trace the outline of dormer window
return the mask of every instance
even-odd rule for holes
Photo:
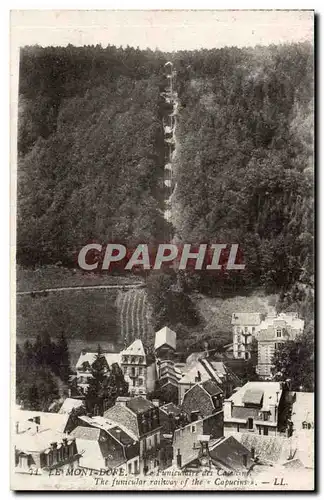
[[[124,356],[123,362],[126,363],[128,363],[128,356]]]
[[[281,328],[277,328],[276,331],[276,335],[278,338],[282,337],[282,330]]]

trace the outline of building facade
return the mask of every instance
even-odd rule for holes
[[[145,395],[147,391],[147,368],[146,355],[142,341],[140,339],[136,339],[129,347],[120,353],[120,362],[123,372],[125,380],[129,385],[129,392],[131,396],[141,395]]]
[[[160,455],[161,427],[159,417],[159,408],[149,401],[144,398],[139,396],[134,398],[121,398],[121,400],[117,400],[115,405],[105,412],[104,418],[120,423],[126,430],[135,435],[139,442],[139,469],[141,474],[145,474],[159,469],[160,465]]]
[[[80,455],[77,449],[75,439],[64,432],[65,422],[64,415],[53,414],[53,419],[50,414],[40,412],[36,412],[21,411],[15,425],[14,445],[15,447],[15,472],[26,474],[46,474],[53,469],[67,470],[79,466]],[[31,416],[34,412],[36,416]]]
[[[272,375],[273,364],[272,363],[273,356],[279,345],[288,341],[289,340],[295,340],[296,337],[304,331],[304,320],[298,318],[298,313],[282,313],[278,315],[268,316],[259,326],[256,336],[258,344],[258,362],[256,371],[261,378],[270,379]]]
[[[251,350],[252,340],[256,335],[263,317],[261,313],[233,313],[231,321],[232,326],[233,330],[233,358],[241,358],[247,360],[251,358]]]
[[[280,382],[249,382],[236,391],[231,397],[224,401],[223,410],[224,408],[224,434],[225,436],[237,433],[254,433],[260,435],[277,435],[279,431],[279,417],[281,410],[282,387]]]

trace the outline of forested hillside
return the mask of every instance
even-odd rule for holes
[[[261,287],[270,293],[280,292],[284,308],[301,302],[307,313],[312,300],[313,266],[313,50],[309,43],[244,49],[230,48],[164,54],[158,51],[111,47],[54,48],[27,47],[21,50],[19,120],[18,231],[18,261],[24,266],[61,262],[65,265],[73,265],[76,252],[89,240],[107,241],[118,240],[128,243],[161,241],[165,234],[165,223],[162,216],[164,151],[162,117],[166,111],[160,93],[166,84],[163,67],[166,60],[172,59],[176,73],[176,86],[180,105],[176,133],[177,140],[175,166],[176,186],[173,219],[177,238],[185,242],[214,242],[239,243],[244,255],[245,271],[225,273],[202,273],[187,279],[186,286],[204,293],[245,293]]]
[[[213,275],[206,273],[197,278],[200,289],[207,290],[212,283],[218,289],[236,290],[251,289],[262,285],[269,293],[281,289],[283,301],[288,290],[294,289],[295,298],[308,301],[308,294],[313,284],[313,50],[309,44],[242,49],[231,48],[176,53],[175,59],[178,93],[181,106],[177,135],[179,143],[176,162],[177,202],[176,232],[184,242],[213,242],[240,243],[247,269],[243,272]]]
[[[118,240],[129,243],[154,241],[163,234],[164,221],[159,211],[161,192],[160,180],[163,176],[164,150],[162,120],[163,107],[160,92],[165,84],[163,72],[165,57],[159,52],[111,47],[103,50],[100,46],[79,48],[69,46],[65,48],[27,47],[21,50],[20,72],[18,202],[18,260],[23,266],[59,262],[68,265],[74,264],[76,252],[91,239],[103,242]]]

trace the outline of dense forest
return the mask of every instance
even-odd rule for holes
[[[102,242],[117,240],[130,244],[140,241],[153,242],[162,237],[165,223],[157,202],[163,197],[159,179],[163,178],[164,150],[162,119],[163,103],[160,93],[166,83],[163,68],[165,57],[160,52],[142,51],[131,48],[126,49],[93,47],[78,48],[70,46],[64,48],[27,47],[21,50],[20,69],[18,150],[19,154],[17,259],[24,266],[61,262],[65,265],[73,265],[77,253],[88,241],[95,240]]]
[[[240,49],[234,47],[209,50],[185,51],[168,54],[157,51],[98,46],[76,47],[24,47],[20,58],[18,210],[17,259],[22,266],[39,266],[59,261],[68,266],[74,265],[76,253],[88,241],[158,242],[164,239],[166,223],[163,218],[163,182],[164,150],[162,118],[167,111],[160,94],[166,84],[164,63],[172,59],[176,73],[176,87],[180,104],[176,131],[174,232],[178,240],[191,243],[212,242],[240,243],[246,265],[245,271],[188,274],[180,279],[185,293],[193,289],[206,294],[231,294],[248,293],[261,287],[268,293],[280,292],[280,309],[298,308],[303,316],[313,313],[313,172],[313,48],[309,43]]]
[[[178,236],[185,242],[238,242],[243,251],[246,270],[237,276],[223,274],[215,279],[226,288],[226,280],[234,287],[254,288],[261,285],[270,292],[278,289],[287,291],[297,282],[309,287],[313,285],[313,66],[312,47],[306,43],[300,45],[260,47],[243,50],[232,48],[191,53],[176,53],[175,58],[179,97],[182,106],[177,134],[179,143],[176,164],[176,197],[178,208],[176,227]],[[200,279],[210,288],[206,272]]]

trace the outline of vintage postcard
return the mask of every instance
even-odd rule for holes
[[[12,326],[11,487],[15,490],[158,490],[271,491],[315,490],[314,441],[315,426],[314,397],[314,14],[312,10],[204,11],[24,11],[11,11],[11,196]]]

